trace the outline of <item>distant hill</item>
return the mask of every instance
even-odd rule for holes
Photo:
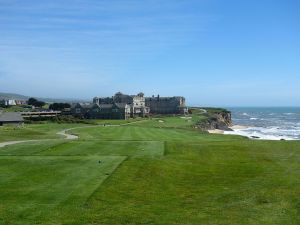
[[[50,98],[46,98],[31,96],[27,96],[19,94],[11,93],[4,93],[0,92],[0,100],[3,99],[8,99],[23,100],[27,100],[31,97],[33,97],[41,101],[48,102],[46,103],[57,102],[66,102],[70,103],[75,102],[82,102],[82,101],[86,102],[88,100],[74,99],[62,99]]]
[[[28,100],[28,96],[20,95],[21,94],[7,93],[1,93],[0,91],[0,99],[11,99],[24,100]]]

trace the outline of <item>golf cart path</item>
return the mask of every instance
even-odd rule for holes
[[[2,148],[6,146],[11,145],[22,143],[33,142],[42,141],[57,140],[55,139],[34,139],[30,140],[26,140],[14,141],[1,142],[0,144],[0,148]],[[73,140],[78,139],[78,136],[70,134],[68,134],[65,132],[73,129],[76,129],[74,128],[69,128],[71,129],[66,129],[58,132],[55,134],[64,136],[64,139],[67,140]],[[80,127],[75,127],[78,128]]]
[[[58,135],[64,136],[64,140],[75,140],[79,138],[77,135],[69,134],[65,132],[76,129],[85,128],[97,127],[101,126],[101,127],[105,126],[110,127],[114,127],[123,126],[143,121],[144,120],[139,120],[141,121],[136,121],[124,124],[112,125],[102,125],[104,124],[99,125],[83,126],[79,127],[75,127],[67,129],[62,130],[56,133]],[[22,143],[33,142],[42,141],[57,140],[55,139],[33,139],[29,140],[25,140],[13,141],[1,142],[0,144],[0,148],[2,148],[6,146],[11,145]]]

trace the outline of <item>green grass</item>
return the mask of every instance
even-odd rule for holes
[[[126,157],[116,156],[52,156],[7,156],[0,158],[0,210],[1,216],[0,223],[7,224],[33,224],[33,221],[41,220],[39,223],[55,221],[54,215],[49,217],[49,212],[62,209],[64,205],[72,206],[75,208],[79,206],[83,206],[85,203],[99,186],[115,169]],[[43,221],[45,217],[49,221]]]
[[[47,139],[64,138],[61,136],[56,134],[57,132],[68,128],[86,126],[83,124],[63,124],[49,123],[45,123],[43,124],[32,124],[28,125],[26,124],[22,126],[18,127],[14,126],[0,126],[0,142],[19,140],[38,139]]]
[[[92,119],[88,121],[90,121],[100,125],[104,124],[109,125],[123,125],[131,123],[140,122],[138,121],[148,120],[144,118],[130,118],[126,120],[119,120],[103,119]]]
[[[162,224],[185,224],[272,225],[300,225],[300,141],[267,141],[251,140],[237,136],[206,134],[190,128],[188,120],[177,117],[165,117],[146,120],[124,126],[88,127],[70,131],[79,135],[79,140],[71,141],[60,139],[25,143],[0,148],[0,224]],[[40,137],[47,137],[53,135],[60,129],[65,129],[66,125],[52,124],[48,125],[30,125],[25,129],[40,133]],[[14,129],[0,140],[14,140]],[[17,133],[16,137],[23,138],[22,133]],[[39,137],[34,133],[26,137]]]
[[[14,106],[4,107],[0,107],[0,111],[1,110],[5,112],[21,112],[28,111],[32,111],[32,106],[26,105],[22,105],[24,106]]]
[[[103,141],[99,140],[91,141],[77,141],[55,140],[48,140],[50,141],[36,142],[32,142],[17,144],[5,147],[0,149],[0,156],[23,156],[34,155],[41,156],[39,155],[52,156],[87,156],[94,155],[127,156],[147,156],[152,157],[159,156],[164,154],[164,141]]]

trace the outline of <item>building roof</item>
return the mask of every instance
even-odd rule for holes
[[[129,104],[125,103],[115,103],[115,105],[119,108],[124,108]]]
[[[107,109],[112,108],[113,104],[99,104],[100,108]]]
[[[94,105],[90,103],[78,103],[80,104],[82,108],[88,109],[93,107]]]
[[[186,99],[184,97],[180,96],[166,97],[154,96],[156,97],[146,97],[145,100],[158,100],[158,99],[163,101],[165,100],[178,99],[176,100],[182,99]]]
[[[2,112],[4,113],[0,113],[0,122],[23,122],[24,120],[20,113],[16,112]]]
[[[90,103],[75,103],[71,105],[71,108],[75,108],[79,106],[82,108],[88,109],[92,107],[94,104]]]

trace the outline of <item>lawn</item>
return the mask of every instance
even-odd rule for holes
[[[268,141],[250,140],[243,137],[208,134],[190,128],[188,120],[178,117],[166,117],[147,120],[122,126],[99,126],[76,129],[69,132],[78,134],[80,138],[73,141],[58,139],[25,143],[0,148],[0,224],[163,224],[186,224],[271,225],[281,224],[300,225],[300,141]],[[43,133],[41,137],[56,137],[55,133],[60,129],[65,129],[66,125],[53,124],[48,127],[30,125],[25,129]],[[0,140],[13,140],[13,130]],[[18,133],[18,137],[23,135]]]
[[[56,134],[58,132],[65,129],[75,127],[77,127],[88,126],[84,124],[66,124],[48,123],[44,123],[42,124],[35,124],[25,125],[17,127],[13,126],[0,126],[0,142],[9,141],[19,140],[38,139],[45,139],[50,138],[48,139],[62,138],[61,136]]]
[[[84,205],[87,200],[101,184],[116,168],[127,157],[117,156],[19,156],[2,156],[0,159],[0,211],[3,224],[33,224],[35,220],[41,223],[55,221],[54,215],[49,216],[50,211],[55,211],[65,205],[75,207]]]

